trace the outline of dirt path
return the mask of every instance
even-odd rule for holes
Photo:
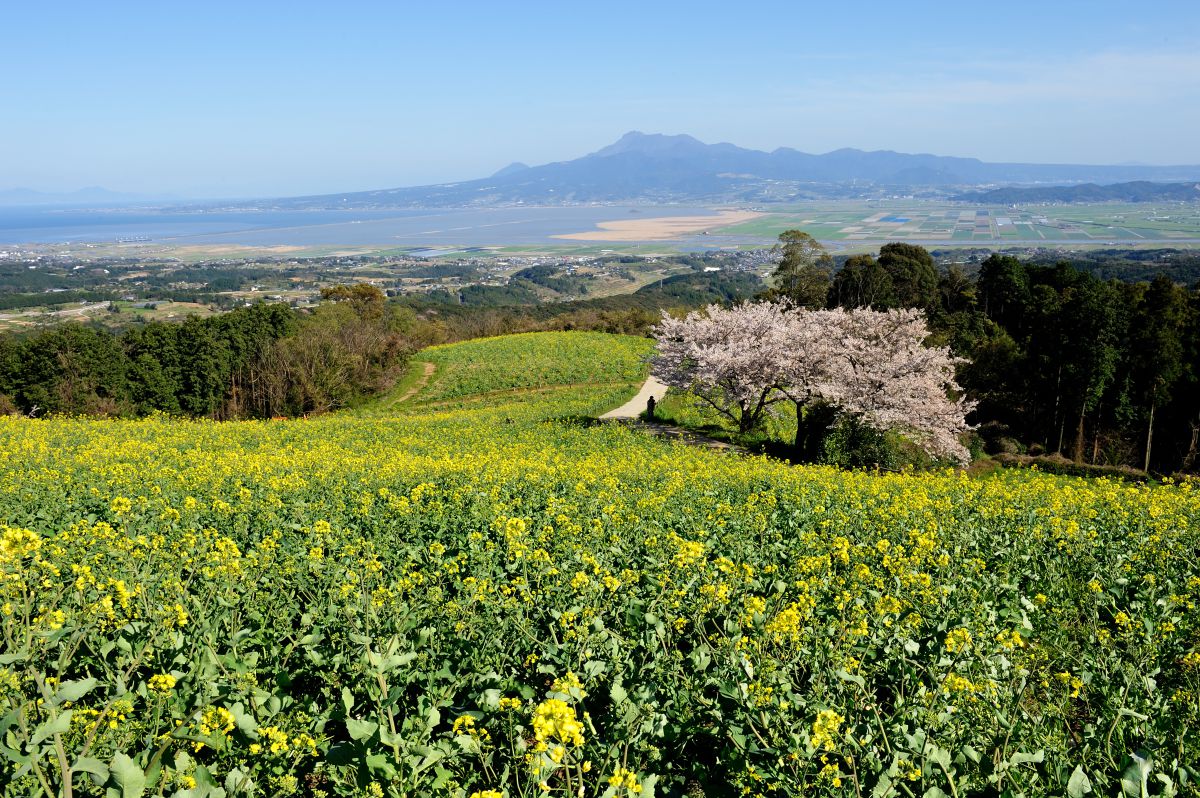
[[[436,370],[435,364],[430,362],[425,362],[423,365],[423,371],[418,381],[403,394],[392,402],[393,405],[402,403],[413,397],[428,384],[429,380]]]
[[[623,405],[600,416],[600,420],[627,419],[635,419],[647,409],[647,401],[652,395],[656,401],[661,401],[667,390],[667,386],[650,376],[635,396]]]
[[[661,401],[667,390],[667,386],[651,376],[633,398],[623,405],[600,416],[601,420],[616,421],[632,429],[637,429],[660,438],[676,441],[692,446],[721,451],[744,454],[748,451],[742,447],[702,435],[680,427],[659,422],[638,421],[639,416],[647,409],[647,401],[652,395],[656,401]]]

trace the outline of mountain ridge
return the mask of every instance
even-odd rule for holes
[[[1200,165],[1158,166],[992,163],[975,158],[843,148],[817,155],[784,146],[769,152],[744,148],[727,142],[707,144],[687,134],[671,135],[630,131],[613,143],[576,159],[531,166],[516,162],[486,178],[432,185],[275,199],[274,206],[294,208],[451,207],[622,202],[675,203],[729,202],[762,203],[839,196],[862,196],[901,189],[943,192],[948,188],[1001,187],[1006,185],[1108,183],[1137,180],[1200,181]]]

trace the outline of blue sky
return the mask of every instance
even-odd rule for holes
[[[22,186],[54,192],[97,184],[116,190],[198,196],[292,195],[443,182],[484,176],[514,160],[537,164],[594,152],[630,129],[691,135],[763,149],[787,146],[815,153],[847,146],[978,157],[990,161],[1200,163],[1200,1],[1172,2],[846,2],[469,2],[93,2],[34,3],[17,0],[0,8],[0,189]]]

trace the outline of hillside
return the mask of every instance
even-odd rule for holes
[[[1180,763],[1200,760],[1194,724],[1200,618],[1190,609],[1200,598],[1200,495],[1190,483],[1133,486],[1012,471],[981,479],[954,472],[877,474],[788,465],[671,445],[616,425],[580,421],[624,400],[645,340],[548,333],[473,341],[417,353],[439,369],[415,397],[384,412],[332,414],[310,420],[217,423],[156,416],[143,421],[0,418],[0,791],[6,796],[56,794],[68,777],[75,795],[262,796],[552,795],[633,796],[843,795],[852,782],[867,795],[982,795],[1001,787],[1014,795],[1119,794],[1123,776],[1178,785]]]
[[[589,332],[541,332],[478,339],[421,350],[410,367],[411,376],[368,408],[368,413],[394,409],[400,406],[429,408],[522,400],[535,395],[575,395],[583,387],[597,394],[600,412],[606,408],[603,404],[614,391],[632,394],[647,375],[645,358],[650,352],[650,342],[644,338]]]

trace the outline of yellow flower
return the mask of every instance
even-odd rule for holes
[[[487,729],[477,725],[475,717],[468,715],[463,715],[456,719],[452,726],[452,734],[459,735],[468,735],[480,742],[486,742],[490,740],[490,734]]]
[[[1026,644],[1019,631],[1014,630],[1000,632],[996,637],[996,641],[1000,643],[1002,647],[1009,650],[1017,648],[1025,648]]]
[[[963,650],[971,644],[972,640],[971,632],[964,628],[958,628],[950,632],[946,637],[944,643],[946,650],[952,653],[956,653]]]
[[[623,789],[630,793],[640,793],[642,788],[638,781],[636,774],[632,771],[624,768],[616,768],[613,774],[606,779],[607,783],[611,786],[619,789]]]
[[[152,691],[162,694],[170,693],[176,685],[176,680],[174,676],[170,674],[160,674],[149,677],[148,685]]]
[[[266,743],[271,754],[278,754],[287,752],[290,748],[288,735],[282,730],[274,726],[267,726],[257,728],[257,733],[262,740]]]
[[[583,689],[583,685],[574,672],[568,671],[564,676],[557,679],[552,684],[551,691],[569,695],[577,700],[586,697],[586,693]]]
[[[532,722],[535,739],[542,743],[557,740],[579,747],[584,745],[583,726],[576,717],[574,708],[562,700],[551,698],[542,702],[535,710]]]
[[[820,750],[833,751],[837,746],[837,735],[845,718],[833,710],[821,710],[812,724],[812,734],[809,741],[812,747]]]

